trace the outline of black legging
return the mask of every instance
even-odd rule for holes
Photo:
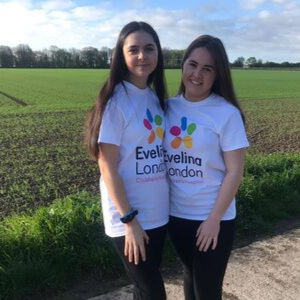
[[[127,257],[124,256],[124,244],[125,238],[124,237],[111,238],[113,244],[125,267],[126,272],[134,285],[133,296],[134,294],[134,300],[166,300],[166,294],[161,274],[159,269],[161,261],[164,243],[167,230],[167,225],[161,227],[145,231],[149,237],[149,242],[146,246],[146,262],[140,261],[138,265],[129,262]]]
[[[184,276],[184,288],[185,300],[222,300],[222,289],[223,281],[228,261],[232,248],[234,234],[235,220],[221,221],[217,246],[215,250],[210,249],[206,252],[200,251],[196,246],[196,232],[202,221],[190,220],[174,217],[170,217],[169,226],[170,237],[181,260],[183,266]]]

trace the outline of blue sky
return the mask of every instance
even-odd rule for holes
[[[14,47],[21,43],[27,44],[34,50],[41,50],[54,45],[58,47],[67,49],[74,48],[81,49],[87,46],[92,46],[100,49],[105,46],[113,48],[120,30],[127,23],[134,20],[140,20],[148,22],[157,30],[163,47],[175,49],[184,49],[193,39],[202,34],[210,34],[219,37],[223,42],[227,50],[230,62],[241,56],[247,59],[251,56],[267,61],[284,62],[282,61],[300,62],[300,0],[292,0],[183,0],[177,1],[173,0],[133,0],[101,1],[89,0],[85,1],[73,0],[56,0],[52,1],[32,0],[0,0],[0,44]]]

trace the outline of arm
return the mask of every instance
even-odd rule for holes
[[[112,144],[100,143],[99,145],[100,155],[98,160],[98,164],[106,185],[110,196],[117,209],[121,216],[128,212],[131,207],[127,198],[122,179],[118,172],[119,152],[119,147]],[[135,217],[130,223],[124,224],[125,228],[125,242],[124,253],[128,258],[129,262],[133,262],[138,265],[140,254],[143,261],[146,261],[145,242],[148,242],[148,237],[146,233],[142,228]]]
[[[199,227],[196,234],[197,240],[196,244],[200,251],[207,251],[212,242],[213,243],[212,247],[213,251],[217,245],[217,241],[220,228],[220,222],[224,214],[231,203],[237,192],[243,176],[244,164],[245,152],[245,148],[239,149],[223,153],[226,169],[226,174],[222,183],[215,205],[210,215]]]

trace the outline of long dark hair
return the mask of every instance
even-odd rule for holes
[[[159,38],[152,26],[147,23],[133,21],[124,26],[119,35],[113,54],[111,64],[109,77],[108,77],[100,91],[98,98],[89,112],[86,124],[85,133],[85,143],[88,149],[89,154],[93,160],[97,160],[99,155],[98,140],[99,131],[102,118],[104,112],[107,104],[112,97],[115,87],[127,77],[129,71],[126,65],[123,53],[124,42],[128,35],[137,31],[143,31],[149,33],[152,37],[156,45],[158,52],[158,56],[157,65],[154,71],[149,76],[147,80],[147,85],[153,88],[157,95],[162,109],[164,109],[167,96],[167,91],[165,82],[164,69],[163,56]]]
[[[230,68],[228,57],[224,45],[220,39],[209,35],[202,35],[195,39],[188,47],[185,52],[182,63],[182,70],[185,62],[188,58],[193,50],[197,48],[205,48],[209,51],[213,58],[215,63],[216,69],[216,79],[212,87],[212,92],[220,95],[237,108],[238,108],[241,114],[243,120],[245,123],[245,117],[243,112],[237,99],[234,89]],[[180,86],[177,94],[185,94],[185,87],[182,80],[181,81]]]

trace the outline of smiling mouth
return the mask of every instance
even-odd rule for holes
[[[197,85],[198,86],[202,85],[202,83],[197,81],[191,80],[190,81],[193,85]]]

